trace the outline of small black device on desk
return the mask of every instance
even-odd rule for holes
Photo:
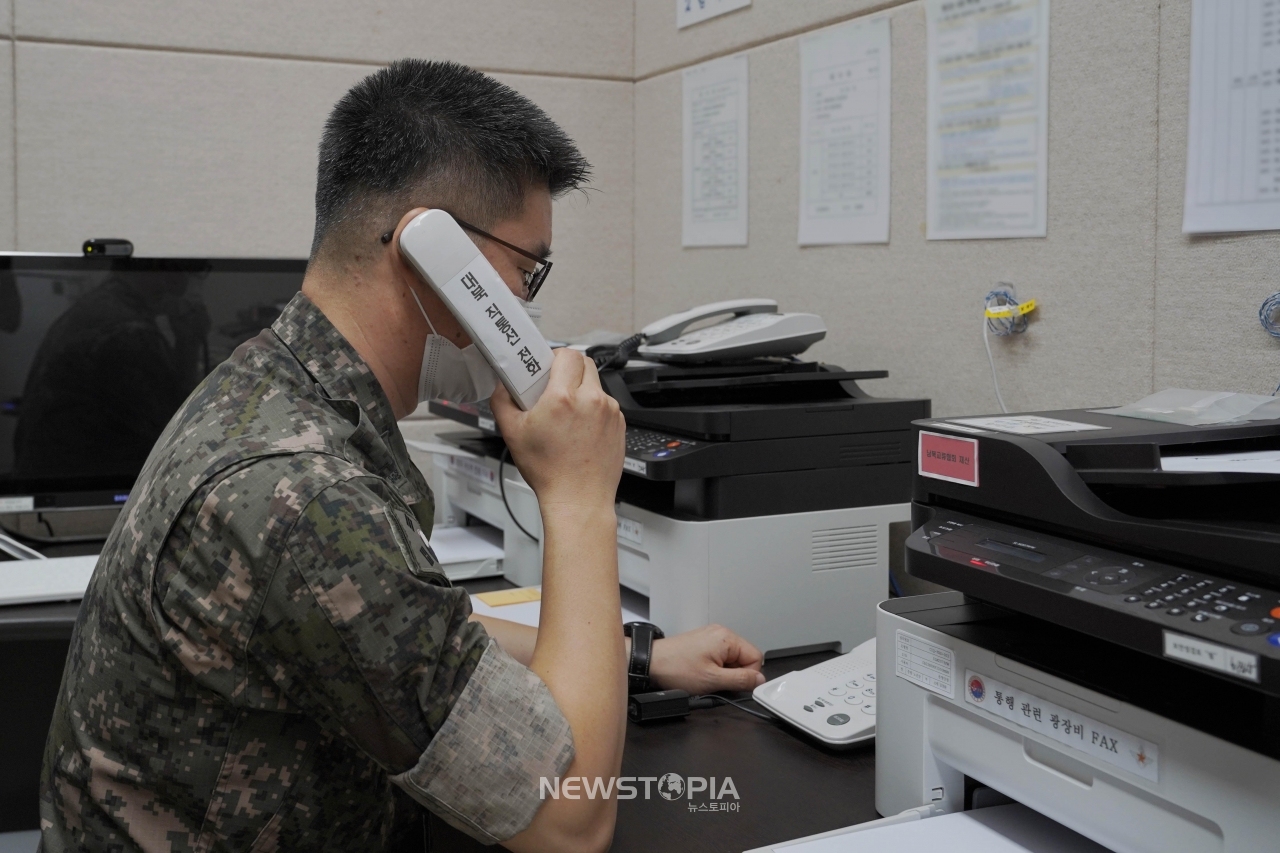
[[[914,531],[906,542],[909,573],[989,602],[1163,661],[1174,670],[1188,668],[1217,681],[1239,701],[1215,704],[1215,713],[1162,711],[1170,716],[1193,714],[1189,724],[1275,758],[1280,754],[1280,474],[1233,470],[1226,457],[1280,449],[1280,420],[1209,426],[1185,426],[1072,409],[1024,416],[918,421],[916,427],[920,458],[912,505]]]

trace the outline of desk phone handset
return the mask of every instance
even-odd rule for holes
[[[520,407],[527,411],[537,402],[547,384],[553,355],[551,349],[520,303],[482,253],[450,215],[442,210],[430,210],[414,218],[402,232],[399,243],[405,257],[454,315]]]
[[[703,305],[662,319],[645,327],[641,332],[644,342],[637,350],[638,357],[659,361],[692,362],[772,356],[790,356],[799,354],[826,335],[825,325],[818,315],[803,313],[779,313],[776,300],[755,298],[733,300]],[[722,315],[729,315],[724,321],[686,332],[689,326]]]

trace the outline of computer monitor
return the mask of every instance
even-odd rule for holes
[[[128,258],[0,254],[0,513],[123,505],[151,449],[168,421],[198,383],[241,344],[269,326],[300,288],[307,263],[303,260]]]

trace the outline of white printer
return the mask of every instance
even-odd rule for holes
[[[762,358],[712,364],[635,363],[602,373],[603,386],[620,404],[628,423],[626,457],[617,503],[620,577],[623,585],[649,598],[649,618],[671,634],[718,621],[771,654],[826,648],[848,651],[874,634],[874,607],[888,592],[891,535],[905,536],[915,449],[909,423],[929,412],[929,400],[875,398],[862,391],[857,381],[888,375],[882,371],[848,372],[832,366],[786,358]],[[479,429],[481,434],[438,434],[469,456],[437,456],[438,498],[456,524],[471,516],[500,527],[522,553],[508,546],[503,571],[517,584],[537,583],[540,566],[530,563],[537,546],[519,527],[540,538],[536,501],[511,464],[500,466],[502,445],[487,407],[435,401],[430,410]],[[519,525],[508,519],[501,498],[500,467],[504,467],[508,502]]]
[[[878,718],[876,756],[876,809],[890,823],[969,809],[975,791],[993,790],[1116,853],[1251,853],[1280,850],[1280,476],[1265,466],[1211,465],[1280,449],[1280,420],[1191,427],[1075,410],[916,423],[920,459],[912,503],[914,531],[907,540],[906,569],[914,576],[957,591],[883,602],[877,612]],[[869,824],[824,841],[827,853],[861,849],[852,842]],[[808,841],[770,848],[804,851]]]

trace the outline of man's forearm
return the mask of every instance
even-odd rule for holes
[[[507,654],[523,665],[530,666],[538,634],[538,628],[498,618],[473,613],[469,620],[479,623]]]
[[[482,624],[489,636],[493,638],[506,653],[525,666],[530,666],[538,634],[538,628],[503,619],[473,613],[469,620]],[[631,639],[624,637],[624,658],[629,660]],[[665,641],[657,640],[654,645],[656,647]]]
[[[625,730],[626,677],[617,570],[616,521],[611,504],[590,510],[543,507],[544,550],[541,612],[530,667],[546,683],[574,733],[575,758],[566,775],[608,779],[619,774]],[[506,844],[513,849],[533,849],[551,840],[555,849],[568,849],[568,843],[582,844],[585,835],[612,830],[616,800],[547,800],[529,828]],[[601,849],[609,843],[607,835],[585,843],[586,849]]]
[[[539,627],[530,666],[546,682],[571,723],[578,714],[587,734],[604,736],[601,746],[609,746],[606,764],[615,764],[613,757],[620,758],[622,733],[625,729],[625,654],[620,622],[621,605],[617,570],[616,519],[611,505],[591,510],[559,511],[554,507],[544,511],[543,592]]]

